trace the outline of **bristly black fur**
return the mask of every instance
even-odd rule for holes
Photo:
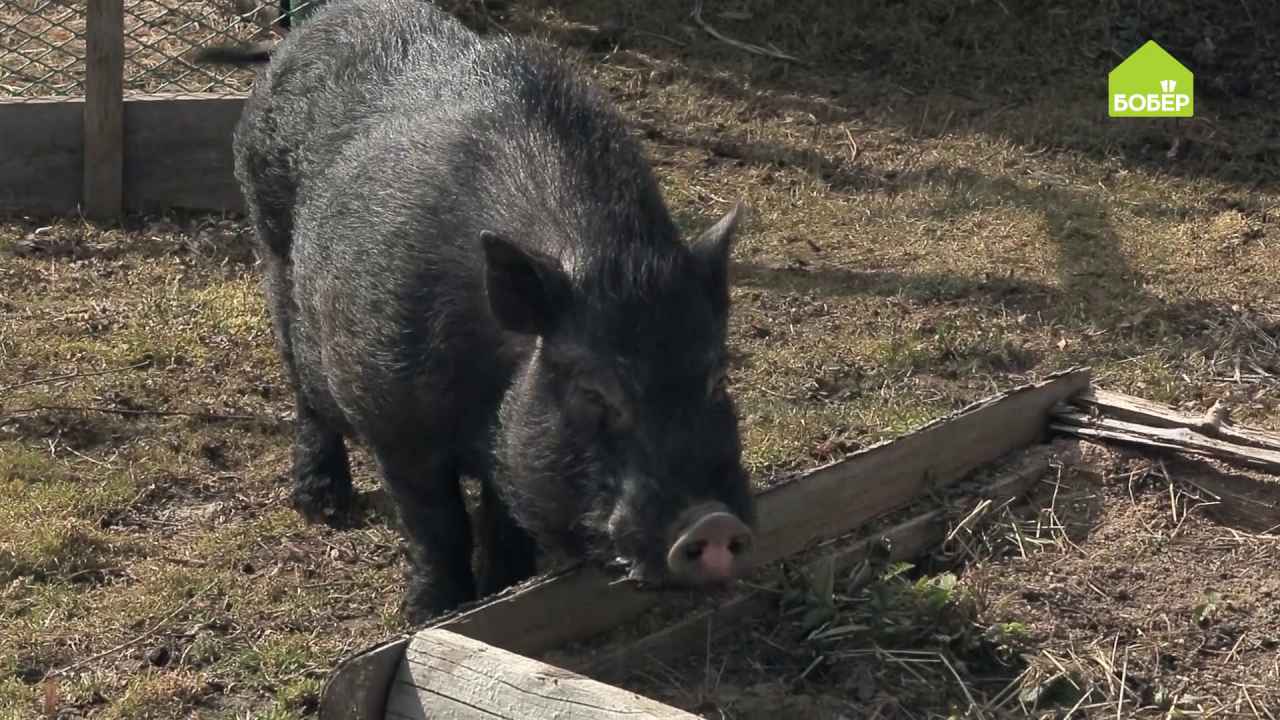
[[[523,579],[535,571],[535,552],[629,562],[639,575],[660,578],[679,518],[710,500],[750,523],[754,518],[733,403],[723,389],[728,302],[727,265],[735,213],[691,243],[681,239],[643,154],[618,115],[546,47],[507,37],[481,38],[426,1],[347,0],[327,5],[280,42],[254,88],[235,136],[236,170],[257,235],[277,341],[296,400],[294,503],[312,519],[342,516],[353,495],[344,442],[355,437],[367,444],[398,510],[410,551],[409,613],[417,621]],[[480,582],[471,568],[472,534],[458,479],[464,474],[482,481]]]

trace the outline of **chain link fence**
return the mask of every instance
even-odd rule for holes
[[[186,94],[193,93],[238,94],[248,91],[253,77],[253,70],[195,64],[189,58],[195,49],[209,45],[269,40],[283,23],[279,0],[123,0],[124,52],[123,86],[126,94]],[[85,41],[87,0],[3,0],[0,4],[0,97],[78,96],[84,93],[86,45]],[[294,0],[288,4],[288,15],[304,14],[314,2]]]

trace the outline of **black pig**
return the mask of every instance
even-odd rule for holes
[[[681,240],[642,152],[619,118],[549,50],[527,41],[477,36],[425,1],[351,0],[326,6],[272,50],[234,135],[236,170],[258,238],[276,337],[296,397],[293,504],[309,519],[335,521],[347,512],[352,496],[344,436],[359,439],[369,447],[396,505],[410,550],[409,617],[416,622],[533,575],[538,549],[560,557],[626,562],[634,578],[693,587],[727,581],[741,571],[751,549],[754,512],[733,403],[726,390],[727,267],[737,208],[689,243]],[[473,574],[471,528],[459,481],[461,474],[481,480],[481,570]],[[226,62],[235,53],[218,47],[204,58]],[[239,61],[260,63],[268,55],[251,49]]]

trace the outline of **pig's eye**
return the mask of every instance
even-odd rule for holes
[[[609,404],[603,393],[592,388],[583,387],[579,389],[579,398],[583,405],[593,411],[608,411]]]
[[[581,417],[594,423],[609,424],[616,423],[619,416],[617,408],[602,391],[592,387],[584,386],[579,386],[576,393],[576,404]]]

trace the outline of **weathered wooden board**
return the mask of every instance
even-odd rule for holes
[[[1047,428],[1049,408],[1088,387],[1089,373],[1080,369],[985,400],[912,433],[859,452],[844,459],[801,475],[758,496],[760,521],[755,562],[762,565],[802,550],[815,542],[835,537],[914,500],[932,484],[941,487],[956,481],[975,468],[1043,438]],[[588,568],[536,582],[439,623],[442,627],[525,654],[535,654],[572,641],[582,640],[637,615],[658,601],[658,594],[636,590],[628,584],[611,585],[605,574]],[[573,616],[565,617],[565,607],[574,607]],[[583,597],[592,597],[592,603],[581,603]]]
[[[1043,439],[1048,431],[1048,409],[1089,387],[1089,372],[1080,369],[982,401],[909,434],[854,454],[848,458],[804,474],[801,479],[778,487],[761,496],[768,512],[761,512],[758,562],[766,563],[793,553],[814,541],[837,536],[922,495],[932,485],[947,486],[976,468]]]
[[[133,211],[151,211],[169,208],[239,212],[244,205],[234,178],[231,139],[243,105],[243,98],[211,95],[167,96],[137,95],[123,99],[123,139],[119,182],[124,208]],[[86,181],[86,167],[108,167],[85,156],[86,101],[76,98],[27,100],[0,99],[0,207],[0,212],[71,214],[81,210]]]
[[[124,137],[123,88],[124,39],[123,34],[123,0],[89,0],[86,21],[86,67],[84,115],[83,189],[82,202],[86,216],[99,220],[115,220],[121,216],[123,209],[123,141]],[[32,177],[31,181],[43,181]]]
[[[1045,438],[1050,408],[1088,388],[1090,373],[1080,368],[986,399],[902,437],[871,447],[832,464],[802,474],[759,495],[760,531],[756,562],[766,563],[800,551],[817,542],[837,537],[875,518],[910,503],[930,487],[950,485],[978,467]],[[660,601],[659,593],[640,591],[627,584],[610,584],[608,577],[594,569],[575,569],[535,580],[432,624],[524,655],[536,655],[568,643],[584,640],[633,618]],[[334,695],[326,689],[321,707],[322,717],[377,718],[357,713],[368,703],[348,695]],[[402,652],[409,639],[401,636],[365,652],[376,653],[398,646]],[[333,677],[358,670],[363,654],[348,659]]]
[[[343,671],[333,674],[326,684],[320,715],[327,720],[366,719],[382,720],[386,706],[388,679],[394,677],[405,657],[406,642],[385,643],[360,654],[358,663],[343,664]],[[384,688],[381,693],[374,688]]]
[[[737,623],[766,612],[776,603],[777,593],[764,591],[751,591],[720,606],[696,614],[647,637],[587,662],[580,667],[569,665],[599,679],[620,677],[654,664],[661,665],[696,652],[740,629]],[[810,562],[806,570],[811,575],[821,571],[839,573],[845,572],[867,559],[878,545],[888,549],[887,561],[903,561],[918,557],[943,544],[948,532],[946,514],[939,509],[923,513],[856,544],[829,552]],[[974,497],[999,502],[1011,501],[1025,494],[1049,469],[1059,446],[1047,444],[1030,448],[973,493]]]
[[[616,687],[441,629],[430,629],[417,634],[408,647],[387,699],[384,717],[399,720],[612,720],[697,720],[697,716]]]
[[[1052,426],[1055,430],[1084,437],[1118,441],[1136,445],[1172,450],[1221,459],[1274,472],[1280,470],[1280,451],[1240,445],[1210,437],[1183,427],[1154,427],[1103,417],[1095,417],[1077,412],[1062,412],[1055,415],[1057,421]]]
[[[1074,404],[1087,408],[1091,408],[1118,420],[1137,423],[1154,427],[1175,429],[1180,428],[1196,431],[1217,439],[1252,447],[1280,451],[1280,434],[1227,422],[1217,422],[1214,418],[1195,416],[1180,412],[1174,408],[1129,395],[1097,389],[1092,389],[1074,399]]]
[[[1200,416],[1183,413],[1174,408],[1140,398],[1094,388],[1073,398],[1070,404],[1055,411],[1055,429],[1068,434],[1118,442],[1140,448],[1167,451],[1162,459],[1171,477],[1195,485],[1214,502],[1206,507],[1206,512],[1222,521],[1255,531],[1273,531],[1280,526],[1280,477],[1275,476],[1280,467],[1280,433],[1230,423],[1217,406]],[[1083,408],[1088,414],[1075,411],[1075,407]]]

